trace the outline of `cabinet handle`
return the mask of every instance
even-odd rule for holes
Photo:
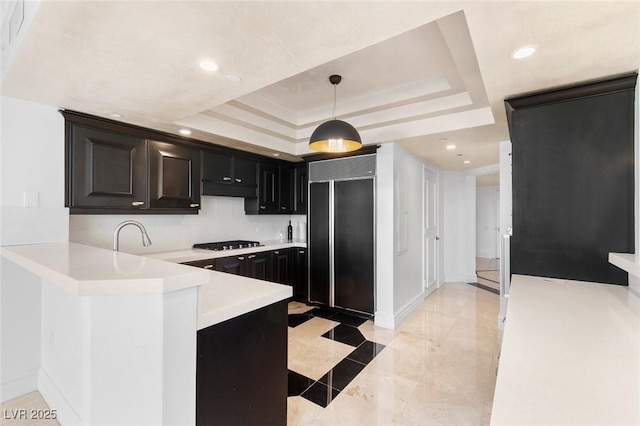
[[[245,259],[245,257],[243,256],[239,256],[237,259],[241,261]]]
[[[241,183],[242,181],[243,180],[239,178],[235,178],[235,180],[237,183]]]
[[[195,207],[199,207],[200,205],[196,203],[192,203],[191,205],[190,203],[190,207],[194,208]]]
[[[275,254],[279,254],[281,252],[277,251],[272,252]]]
[[[201,268],[208,269],[213,269],[214,267],[214,265],[212,264],[207,264],[209,265],[205,265]]]
[[[131,203],[133,207],[134,206],[140,206],[145,204],[144,201],[135,201]]]
[[[252,259],[256,257],[256,255],[248,255],[247,257],[250,259]]]
[[[280,210],[286,210],[287,208],[283,206],[279,207],[282,209]]]
[[[300,250],[299,252],[300,254],[304,254],[306,252],[304,250]]]
[[[222,180],[226,181],[230,181],[232,180],[231,177],[226,176],[222,178],[224,179]]]
[[[259,206],[261,210],[262,208],[263,210],[266,209],[266,206],[261,206],[263,205]]]

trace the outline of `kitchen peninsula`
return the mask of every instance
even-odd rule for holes
[[[33,304],[41,303],[41,363],[37,376],[38,388],[52,408],[56,408],[60,424],[125,425],[196,424],[196,370],[198,329],[211,330],[266,307],[278,304],[286,315],[286,301],[292,294],[291,287],[177,264],[161,260],[71,243],[53,243],[1,247],[2,265],[22,268],[41,278],[40,297],[34,297]],[[286,352],[286,323],[281,325],[281,333],[285,335],[284,347],[273,349]],[[142,405],[140,395],[145,395]]]

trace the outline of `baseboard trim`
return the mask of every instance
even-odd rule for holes
[[[38,389],[45,400],[51,409],[56,409],[58,420],[61,424],[66,426],[71,425],[76,425],[81,426],[82,422],[81,418],[76,411],[64,396],[59,389],[45,371],[41,367],[38,376]]]
[[[477,281],[477,275],[475,274],[466,274],[463,281],[466,283],[476,283]]]
[[[406,304],[397,312],[392,315],[382,314],[376,312],[374,319],[375,325],[381,327],[389,329],[394,329],[398,327],[410,314],[414,312],[423,301],[426,296],[425,296],[424,290]]]
[[[36,368],[27,372],[26,374],[19,378],[1,384],[0,389],[0,399],[2,403],[15,398],[37,390],[38,390],[38,369]]]

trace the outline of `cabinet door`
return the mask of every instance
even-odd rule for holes
[[[232,156],[220,153],[204,150],[203,155],[202,180],[210,182],[230,184],[233,182],[232,175]]]
[[[307,254],[307,250],[304,248],[296,248],[295,253],[296,255],[294,280],[294,299],[301,301],[308,301],[308,277]]]
[[[336,181],[334,186],[334,306],[351,309],[362,312],[373,314],[374,310],[375,250],[374,227],[374,187],[372,179],[360,179],[362,180]]]
[[[262,252],[251,254],[246,256],[246,263],[247,267],[246,276],[266,281],[271,281],[271,253],[267,252]]]
[[[188,147],[175,145],[163,142],[149,141],[149,173],[150,179],[149,192],[151,208],[165,208],[198,209],[200,205],[200,150]]]
[[[145,140],[120,134],[77,126],[71,126],[71,158],[70,207],[108,207],[134,209],[146,207],[146,147]]]
[[[257,183],[257,161],[241,157],[234,157],[233,162],[233,180],[235,184],[251,186],[255,188]]]
[[[272,252],[273,256],[273,281],[278,283],[292,285],[294,284],[293,273],[294,249],[282,249],[280,250],[276,250]]]
[[[287,166],[280,166],[279,169],[279,195],[278,199],[279,205],[279,211],[282,213],[290,213],[292,210],[293,201],[292,203],[293,196],[292,185],[293,184],[292,177],[292,169]]]
[[[302,165],[297,165],[294,169],[294,183],[293,212],[297,214],[307,214],[307,198],[308,188],[307,167],[306,163]]]
[[[200,260],[196,261],[184,262],[182,264],[195,267],[212,270],[215,269],[215,263],[216,259],[208,259],[204,260]]]
[[[308,236],[309,240],[308,244],[310,260],[309,265],[310,270],[309,277],[309,301],[328,305],[330,302],[330,288],[331,284],[330,265],[331,260],[330,253],[330,243],[329,226],[330,222],[329,199],[329,182],[314,182],[310,184],[309,201],[309,221]]]
[[[246,275],[245,256],[229,256],[231,257],[218,258],[215,262],[215,270],[217,271],[239,275]]]
[[[260,212],[279,212],[279,167],[276,165],[264,163],[260,163],[260,168],[259,195],[258,199]]]

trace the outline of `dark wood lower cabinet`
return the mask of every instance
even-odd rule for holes
[[[294,282],[294,299],[304,302],[308,301],[308,278],[307,249],[299,247],[295,249],[295,254],[296,258],[295,263],[296,264]]]
[[[246,270],[244,275],[249,277],[267,281],[270,281],[272,277],[271,268],[271,252],[260,252],[246,256]]]
[[[200,426],[219,425],[286,425],[287,419],[287,301],[282,301],[198,331],[197,342],[197,357],[196,422]]]
[[[290,285],[294,284],[294,248],[288,248],[286,249],[275,250],[272,252],[273,262],[273,273],[272,280],[277,283]]]

